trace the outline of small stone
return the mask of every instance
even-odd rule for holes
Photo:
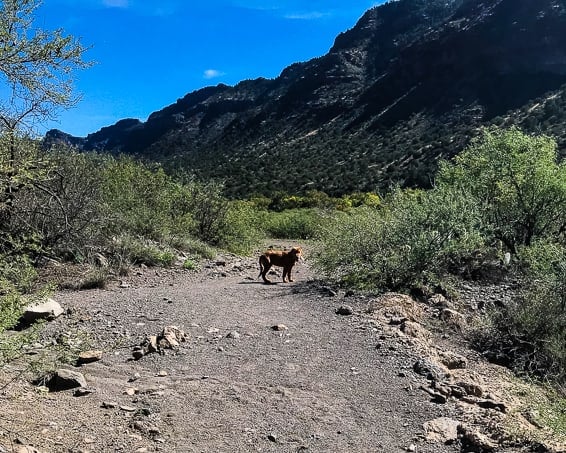
[[[272,330],[279,331],[284,331],[288,330],[288,327],[286,325],[282,324],[278,324],[273,326],[272,325]]]
[[[134,350],[132,353],[134,359],[137,360],[141,359],[145,354],[143,350],[141,349],[137,349],[139,350]]]
[[[164,377],[168,376],[168,375],[167,371],[163,370],[160,370],[157,375],[159,377]]]
[[[277,442],[277,436],[273,434],[269,434],[267,437],[269,441],[273,442]]]
[[[443,309],[440,315],[440,319],[444,322],[451,327],[458,329],[463,329],[466,324],[466,319],[464,315],[454,310],[450,309]]]
[[[389,319],[389,324],[392,325],[400,325],[404,323],[404,322],[409,320],[407,319],[409,318],[397,316],[394,316]]]
[[[99,361],[102,359],[103,353],[104,352],[96,350],[93,350],[89,351],[84,351],[79,354],[78,361],[77,361],[79,365],[81,364],[85,364],[94,362]]]
[[[120,409],[126,412],[135,412],[137,408],[133,406],[129,406],[123,405],[124,406],[120,406]]]
[[[469,395],[475,396],[478,397],[482,397],[484,393],[483,389],[479,384],[462,381],[460,381],[456,383],[457,386],[462,388]]]
[[[236,331],[230,331],[226,336],[226,338],[237,339],[241,338],[240,337],[240,333]]]
[[[107,402],[103,402],[101,406],[105,409],[113,409],[117,407],[119,403],[113,402],[105,401]]]
[[[76,389],[73,393],[73,394],[75,397],[79,397],[86,396],[95,392],[95,390],[90,388],[84,388],[83,387]]]
[[[417,451],[417,449],[416,445],[412,444],[410,444],[406,449],[406,451],[410,452],[414,452],[413,453]]]
[[[426,377],[430,380],[442,381],[447,377],[447,373],[445,371],[442,366],[434,363],[430,360],[426,359],[418,359],[413,366],[413,370],[418,374]]]
[[[19,447],[16,451],[18,453],[41,453],[39,450],[34,447],[30,446],[21,446],[23,447]]]
[[[440,360],[442,364],[448,368],[449,370],[454,369],[463,369],[467,368],[467,358],[459,354],[449,351],[442,351],[439,355]]]
[[[135,373],[135,374],[131,376],[128,380],[128,382],[133,382],[141,378],[141,375],[139,373]]]
[[[323,286],[321,289],[329,296],[334,297],[338,295],[338,293],[331,288],[327,286]]]
[[[138,389],[136,388],[127,388],[124,392],[126,395],[131,396],[136,395],[134,394],[138,393]]]
[[[348,305],[344,305],[335,310],[336,314],[344,316],[348,316],[352,315],[354,311],[352,307]]]

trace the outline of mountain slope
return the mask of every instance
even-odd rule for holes
[[[49,131],[46,141],[71,140],[85,150],[100,149],[134,154],[160,161],[175,169],[185,169],[205,178],[224,178],[229,193],[238,196],[282,190],[294,193],[316,188],[335,195],[356,190],[376,190],[395,184],[428,185],[438,158],[456,154],[482,125],[518,123],[530,130],[558,133],[561,145],[566,138],[560,126],[564,119],[562,106],[566,104],[566,1],[559,0],[399,0],[368,10],[352,29],[340,34],[327,55],[306,62],[293,64],[272,80],[260,79],[244,81],[233,87],[218,85],[193,92],[149,117],[147,121],[124,120],[81,139],[66,137],[58,131]]]

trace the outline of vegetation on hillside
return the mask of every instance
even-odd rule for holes
[[[380,207],[356,209],[327,225],[323,234],[316,264],[330,277],[350,285],[385,290],[408,290],[436,285],[452,273],[468,278],[485,276],[487,272],[507,272],[508,268],[500,264],[508,252],[514,265],[510,269],[518,273],[523,283],[519,298],[510,306],[501,308],[492,316],[490,327],[480,337],[479,341],[506,352],[506,357],[513,366],[566,380],[566,304],[565,300],[566,258],[566,164],[558,160],[556,141],[546,136],[530,136],[516,128],[487,130],[451,162],[442,162],[433,189],[426,191],[398,190],[389,195]]]

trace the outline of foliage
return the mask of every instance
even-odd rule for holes
[[[24,125],[31,126],[36,122],[51,116],[56,108],[66,108],[72,106],[77,99],[73,94],[73,73],[77,70],[85,68],[90,65],[83,60],[85,49],[75,37],[64,34],[61,29],[51,31],[43,30],[34,23],[34,13],[41,3],[41,0],[4,0],[0,5],[0,40],[3,44],[0,48],[0,77],[5,86],[10,87],[0,105],[0,129],[12,135]]]
[[[506,307],[492,313],[491,328],[477,333],[477,342],[483,350],[497,351],[498,356],[504,363],[521,372],[526,372],[541,377],[566,381],[566,249],[563,244],[547,241],[537,241],[529,247],[522,247],[518,256],[523,267],[523,277],[525,282],[519,295]]]
[[[331,217],[330,211],[324,211],[312,208],[308,209],[292,209],[279,212],[266,212],[262,213],[262,222],[266,235],[273,238],[288,239],[312,239],[318,236],[323,222],[329,217]]]
[[[244,201],[231,201],[229,205],[226,215],[225,225],[219,235],[219,245],[229,251],[239,254],[246,255],[253,251],[255,248],[265,236],[265,231],[261,223],[259,214],[253,203]]]
[[[346,215],[338,216],[324,231],[319,251],[316,255],[317,264],[326,274],[351,285],[387,289],[398,289],[410,287],[445,271],[454,253],[468,253],[484,245],[476,229],[478,211],[469,198],[439,189],[430,192],[396,191],[385,201],[381,209],[359,208]]]
[[[515,253],[520,245],[529,245],[537,238],[554,236],[566,230],[566,163],[557,164],[557,146],[554,140],[545,136],[528,136],[516,128],[505,130],[488,130],[468,148],[454,159],[454,163],[442,163],[437,180],[439,185],[471,195],[483,213],[483,229],[486,234],[502,241],[511,252]]]
[[[172,198],[176,193],[173,181],[164,172],[161,168],[153,169],[130,158],[122,157],[117,159],[110,159],[106,161],[102,177],[102,194],[105,211],[107,234],[111,235],[126,231],[131,234],[156,240],[162,239],[166,234],[172,225]],[[183,214],[175,213],[176,220],[181,218]]]
[[[102,240],[100,230],[103,214],[101,207],[101,163],[98,156],[89,156],[70,151],[55,150],[44,157],[50,169],[48,178],[41,182],[36,180],[33,185],[24,189],[15,197],[9,225],[13,235],[35,237],[38,243],[37,254],[42,251],[54,253],[58,255],[73,254]]]

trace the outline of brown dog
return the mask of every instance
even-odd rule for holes
[[[270,250],[261,255],[259,259],[260,272],[259,276],[263,278],[264,282],[269,284],[274,283],[265,276],[273,265],[283,267],[283,282],[287,282],[287,276],[289,282],[293,282],[291,274],[292,269],[296,262],[300,260],[302,256],[302,247],[294,247],[289,251],[280,251]]]

